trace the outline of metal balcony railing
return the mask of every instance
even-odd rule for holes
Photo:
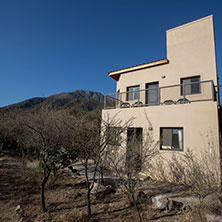
[[[217,101],[219,97],[219,91],[221,92],[222,86],[215,86],[212,80],[207,80],[209,81],[204,81],[184,84],[180,84],[160,87],[144,89],[132,91],[116,93],[106,95],[104,99],[104,108],[107,109],[121,108],[134,107],[148,106],[163,105],[182,104],[201,101]]]

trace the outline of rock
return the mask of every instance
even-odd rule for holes
[[[176,201],[163,195],[159,195],[151,198],[152,200],[152,208],[156,210],[158,209],[159,210],[165,210],[167,211],[178,210],[176,211],[180,210],[184,210],[189,209],[189,206],[183,204],[182,202]]]
[[[106,189],[106,187],[102,185],[95,182],[92,190],[91,191],[92,194],[96,194],[96,193],[105,191]]]
[[[207,222],[222,222],[222,217],[217,215],[214,215],[206,214],[206,218]]]
[[[162,195],[160,195],[152,197],[152,208],[156,210],[163,210],[168,208],[168,204],[169,202],[168,198],[167,198]]]
[[[20,205],[18,205],[15,210],[16,213],[20,212],[21,208]]]
[[[175,202],[179,202],[183,204],[183,208],[189,206],[189,208],[193,209],[194,208],[197,206],[199,206],[199,198],[195,196],[187,195],[185,195],[185,194],[181,192],[182,193],[172,193],[160,194],[153,197],[152,198],[160,196],[164,199],[173,200]],[[147,192],[143,192],[147,195],[149,193]],[[153,201],[152,202],[153,204]]]
[[[179,202],[183,203],[183,205],[187,207],[188,206],[192,209],[199,206],[199,198],[194,196],[176,196],[174,197],[169,197],[173,200],[177,202]]]
[[[110,185],[105,186],[97,183],[94,183],[94,186],[91,192],[92,194],[96,194],[98,196],[96,197],[102,198],[106,195],[109,194],[114,193],[116,192],[115,188]]]
[[[168,199],[168,205],[166,210],[170,211],[173,210],[186,210],[186,206],[183,206],[185,205],[181,202],[176,201],[172,199]]]

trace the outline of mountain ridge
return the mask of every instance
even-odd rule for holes
[[[33,108],[39,105],[51,106],[55,109],[77,108],[81,108],[88,111],[98,108],[101,108],[103,104],[104,99],[104,95],[98,92],[79,89],[73,92],[64,92],[56,94],[46,97],[35,97],[13,104],[8,105],[0,108],[0,112],[4,112],[18,110],[25,110]]]

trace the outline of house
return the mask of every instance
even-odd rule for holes
[[[132,125],[127,130],[127,132],[122,132],[122,145],[129,151],[130,139],[134,134],[142,142],[144,132],[147,131],[151,133],[156,141],[160,141],[159,148],[160,152],[166,159],[171,157],[175,153],[183,153],[190,149],[198,156],[205,152],[210,152],[214,151],[220,157],[219,128],[219,110],[220,104],[219,99],[218,86],[213,19],[212,15],[166,31],[167,58],[110,72],[108,75],[116,81],[116,93],[105,96],[104,108],[102,112],[103,119],[115,117],[124,122],[133,117]],[[118,127],[114,128],[113,130],[118,130]]]

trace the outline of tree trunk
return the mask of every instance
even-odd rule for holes
[[[88,188],[87,195],[87,204],[88,212],[88,216],[91,216],[91,204],[90,193],[90,191],[91,193],[90,188]]]
[[[50,171],[45,177],[44,175],[41,185],[41,204],[43,212],[46,212],[47,210],[45,202],[45,184],[47,183],[50,173]]]
[[[90,189],[90,185],[88,175],[88,158],[86,158],[84,166],[85,170],[85,174],[87,187],[87,202],[88,216],[91,216],[91,205],[90,194],[91,190]]]
[[[103,171],[104,171],[103,167],[100,167],[99,174],[99,184],[105,185],[104,184],[104,176]]]
[[[143,220],[142,215],[141,217],[141,213],[140,206],[139,206],[135,197],[136,190],[135,189],[135,184],[134,186],[132,176],[130,172],[127,173],[128,185],[128,189],[127,189],[134,205],[136,209],[139,221],[140,222],[144,221]]]
[[[141,217],[141,212],[140,207],[139,207],[134,195],[135,194],[132,194],[132,198],[135,205],[135,206],[139,220],[139,222],[142,222],[143,220],[142,215]]]

